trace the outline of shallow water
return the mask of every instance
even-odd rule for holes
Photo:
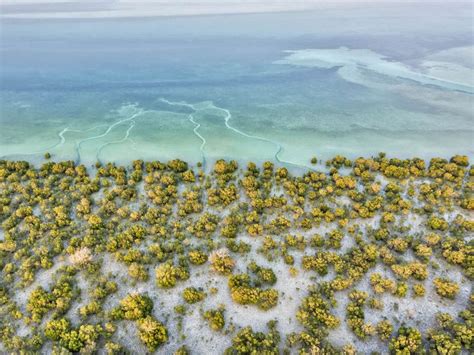
[[[373,155],[380,151],[404,157],[450,156],[459,152],[474,157],[473,120],[474,65],[471,4],[406,5],[396,5],[328,8],[313,12],[138,19],[54,20],[2,20],[0,54],[0,156],[36,161],[48,150],[57,159],[70,159],[87,164],[110,161],[123,162],[138,158],[163,160],[179,158],[193,162],[227,158],[258,161],[273,160],[290,165],[307,165],[310,158],[315,155],[324,159],[340,153],[350,157]]]

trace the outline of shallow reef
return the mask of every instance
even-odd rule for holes
[[[26,161],[0,160],[0,352],[5,353],[85,353],[115,354],[134,353],[193,354],[354,354],[358,353],[431,354],[471,353],[474,348],[474,295],[471,287],[474,276],[474,169],[465,155],[427,160],[390,158],[381,153],[372,157],[351,160],[340,155],[326,161],[313,157],[304,171],[269,162],[240,166],[234,161],[208,162],[208,169],[179,160],[164,162],[135,160],[128,166],[98,163],[90,168],[71,161],[54,162],[54,155],[46,154],[44,163],[36,166]]]

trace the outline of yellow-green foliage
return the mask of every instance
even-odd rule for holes
[[[136,293],[131,293],[133,294],[128,294],[125,298],[120,301],[120,306],[118,310],[118,315],[122,318],[129,320],[137,320],[145,317],[152,313],[153,306],[153,302],[148,296]]]
[[[27,306],[27,310],[32,314],[32,320],[37,322],[41,320],[44,314],[46,314],[53,306],[53,299],[50,294],[49,294],[41,287],[39,287],[33,291],[28,299]]]
[[[224,315],[225,309],[222,307],[220,307],[216,309],[211,309],[204,312],[203,316],[207,321],[212,330],[218,331],[222,330],[225,325],[225,320]]]
[[[438,234],[434,233],[430,233],[425,236],[425,239],[428,245],[433,246],[437,245],[441,240],[443,238]]]
[[[452,299],[456,296],[459,291],[459,285],[455,282],[453,282],[447,279],[441,278],[435,278],[433,282],[437,293],[440,296]]]
[[[394,294],[395,296],[400,297],[404,297],[407,295],[408,289],[408,285],[404,282],[398,282],[395,289]]]
[[[346,311],[347,323],[348,325],[358,337],[363,339],[375,333],[376,329],[373,325],[364,322],[364,312],[363,308],[365,304],[368,294],[363,291],[354,290],[349,294],[349,298],[351,301],[347,304]]]
[[[252,285],[251,279],[248,274],[237,274],[229,277],[228,284],[231,294],[232,299],[237,303],[242,304],[254,304],[263,310],[267,310],[275,306],[278,301],[278,291],[274,289],[261,289]]]
[[[451,162],[463,167],[467,167],[469,164],[469,160],[467,156],[463,155],[455,155],[450,159],[450,163]]]
[[[146,317],[138,320],[137,325],[139,333],[139,337],[143,344],[147,347],[149,351],[155,351],[157,348],[168,340],[168,335],[166,327],[161,323],[151,316]]]
[[[435,216],[431,216],[428,222],[428,225],[431,229],[436,230],[444,231],[448,229],[449,226],[447,222],[443,218]]]
[[[457,354],[461,353],[461,348],[462,350],[461,344],[459,340],[453,338],[450,334],[442,333],[429,334],[430,348],[431,352],[438,354]]]
[[[79,309],[79,312],[82,317],[86,317],[90,315],[97,314],[100,312],[101,312],[102,308],[101,303],[100,303],[97,301],[93,301],[84,306]]]
[[[121,345],[117,343],[109,341],[105,345],[106,354],[109,355],[119,354],[123,352],[125,352],[124,351]]]
[[[203,300],[205,298],[205,294],[203,291],[193,287],[189,287],[185,289],[184,290],[182,295],[184,300],[188,303],[193,304]]]
[[[376,331],[381,340],[387,340],[390,338],[393,331],[393,325],[387,320],[383,320],[379,322],[378,322],[376,326]]]
[[[182,267],[176,266],[168,262],[160,265],[156,270],[156,282],[159,287],[168,288],[175,287],[177,280],[185,280],[189,278],[189,272]]]
[[[398,252],[404,252],[407,250],[408,246],[409,245],[407,240],[403,238],[393,238],[388,241],[388,245],[392,248]]]
[[[415,254],[419,257],[425,259],[429,259],[429,258],[432,254],[432,248],[425,244],[420,244],[415,247]]]
[[[330,313],[330,306],[328,302],[324,300],[318,292],[311,291],[309,295],[303,299],[296,316],[299,321],[308,331],[316,332],[319,327],[336,328],[340,323],[339,319]]]
[[[400,264],[396,264],[391,267],[392,271],[401,279],[405,280],[411,277],[415,278],[417,280],[425,280],[428,275],[427,265],[419,262],[410,262],[412,263]]]
[[[171,353],[183,354],[188,352],[182,345],[197,332],[185,333],[187,316],[199,311],[211,329],[223,332],[219,337],[235,337],[229,353],[355,354],[359,349],[349,344],[341,348],[332,346],[328,332],[341,325],[331,308],[346,306],[346,324],[358,337],[357,343],[376,335],[376,352],[401,354],[422,353],[421,334],[411,328],[393,329],[393,325],[383,317],[373,324],[366,322],[364,312],[381,315],[397,311],[390,306],[396,297],[418,298],[417,303],[430,299],[435,291],[442,297],[454,298],[452,307],[466,306],[456,315],[441,314],[422,337],[426,352],[444,354],[471,353],[474,335],[472,305],[458,294],[465,291],[474,276],[473,245],[469,238],[474,230],[474,222],[468,211],[474,210],[474,171],[466,156],[455,156],[450,159],[433,158],[429,163],[417,158],[405,159],[390,158],[382,153],[370,158],[358,158],[353,162],[340,155],[328,161],[329,172],[308,170],[301,175],[267,161],[260,166],[251,162],[240,170],[236,161],[219,160],[208,171],[199,163],[196,169],[181,160],[167,162],[135,160],[130,166],[97,163],[93,169],[71,161],[61,162],[45,161],[37,168],[25,161],[0,160],[0,345],[4,353],[97,353],[154,352],[168,340],[166,327],[152,316],[154,299],[176,326]],[[273,308],[267,315],[289,306],[287,302],[300,304],[297,313],[289,316],[288,322],[299,322],[296,333],[287,334],[285,327],[280,327],[287,341],[283,345],[273,324],[266,333],[253,332],[251,328],[236,329],[236,319],[225,320],[223,307],[207,309],[188,305],[208,297],[193,279],[179,291],[183,302],[170,305],[160,295],[174,292],[160,289],[173,287],[193,275],[204,280],[210,304],[220,299],[227,290],[218,290],[208,279],[219,277],[209,271],[228,277],[229,292],[233,302],[265,310]],[[136,335],[148,349],[128,349],[122,328],[134,323]],[[446,262],[461,273],[457,282],[441,278]],[[411,322],[403,311],[397,317],[400,324]],[[72,312],[80,316],[76,324],[64,317]],[[126,293],[135,287],[140,290],[150,287],[149,293]],[[366,292],[353,289],[368,282],[371,287]],[[155,282],[148,283],[150,266],[155,272]],[[118,305],[115,294],[125,295]]]
[[[373,273],[370,277],[370,283],[375,293],[393,292],[394,291],[396,287],[396,283],[392,280],[385,278],[383,278],[381,274],[377,273]]]
[[[204,252],[197,250],[193,250],[189,252],[189,259],[192,264],[199,265],[203,264],[207,261],[208,257],[207,256]]]
[[[103,222],[100,216],[94,215],[90,215],[87,220],[92,229],[99,229],[102,225]]]
[[[393,337],[390,342],[389,347],[392,353],[397,354],[416,354],[421,353],[422,347],[422,341],[420,332],[416,328],[412,328],[400,327],[397,336]]]
[[[47,323],[45,329],[45,335],[49,338],[53,340],[60,340],[63,335],[64,334],[69,331],[70,327],[70,321],[64,318],[62,318],[57,320],[52,320]]]
[[[209,260],[211,264],[212,269],[217,272],[223,274],[230,274],[235,266],[235,261],[230,257],[227,249],[220,249],[210,253]]]
[[[71,277],[64,275],[54,284],[50,292],[48,292],[41,287],[39,287],[32,291],[28,299],[26,309],[31,315],[31,319],[35,322],[39,322],[48,311],[53,310],[60,314],[65,313],[69,308],[74,298],[77,294],[73,286]]]
[[[190,353],[185,345],[182,346],[175,351],[173,355],[189,355]]]
[[[251,262],[248,266],[249,271],[253,272],[257,277],[258,279],[258,284],[268,284],[273,285],[277,282],[277,278],[275,274],[271,268],[265,268],[258,265],[254,262]]]
[[[269,330],[268,333],[258,332],[254,332],[251,326],[249,326],[242,329],[236,334],[232,340],[232,346],[224,352],[229,355],[234,354],[262,354],[275,355],[279,354],[280,335],[276,328],[276,322],[269,322],[267,325]]]
[[[314,256],[303,256],[302,261],[302,267],[307,270],[313,270],[317,271],[321,275],[326,275],[328,271],[328,266],[333,265],[336,270],[341,270],[344,266],[343,259],[336,253],[327,251],[325,252],[319,252]]]
[[[147,281],[149,277],[148,273],[144,266],[134,262],[135,263],[130,264],[128,271],[129,275],[133,278],[140,281]]]
[[[94,350],[95,346],[95,342],[102,332],[102,328],[99,324],[95,326],[87,324],[80,325],[78,329],[71,329],[70,323],[66,318],[61,318],[56,320],[52,320],[47,323],[45,327],[45,336],[54,341],[59,343],[61,347],[73,352],[77,352],[86,347],[91,350]]]
[[[415,297],[422,297],[424,296],[426,291],[424,285],[422,284],[414,284],[413,287],[413,292]]]

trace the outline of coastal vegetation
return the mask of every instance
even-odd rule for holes
[[[46,153],[44,162],[37,166],[25,161],[0,160],[0,351],[7,353],[100,353],[114,354],[151,352],[185,354],[199,353],[199,344],[205,336],[221,346],[207,351],[230,354],[331,353],[455,354],[474,351],[474,295],[471,287],[474,276],[474,169],[465,155],[427,160],[389,158],[382,152],[375,157],[354,159],[338,156],[328,160],[311,159],[311,169],[301,172],[269,162],[241,166],[235,161],[217,160],[208,170],[177,159],[167,162],[134,160],[129,167],[98,163],[92,168],[69,161],[56,162]]]

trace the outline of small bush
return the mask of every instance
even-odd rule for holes
[[[183,290],[183,299],[188,303],[193,304],[203,300],[205,297],[205,293],[201,290],[199,290],[193,287],[189,287]]]
[[[151,316],[148,316],[144,318],[137,321],[138,330],[140,340],[145,344],[149,351],[155,351],[157,348],[168,340],[168,336],[166,327],[161,323]]]

